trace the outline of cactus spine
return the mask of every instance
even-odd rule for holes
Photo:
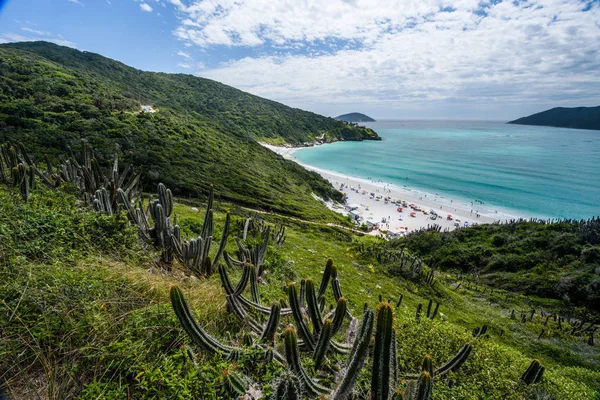
[[[392,347],[391,342],[392,338],[393,312],[392,306],[389,303],[385,302],[379,305],[377,312],[377,324],[373,360],[373,368],[371,380],[371,400],[387,400],[390,394],[390,369],[391,349]]]

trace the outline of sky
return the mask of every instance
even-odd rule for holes
[[[600,106],[600,0],[533,0],[529,1],[471,0],[115,0],[0,0],[0,42],[43,40],[101,54],[142,70],[185,73],[216,80],[248,92],[296,107],[330,116],[357,111],[381,119],[464,119],[509,120],[557,106]]]

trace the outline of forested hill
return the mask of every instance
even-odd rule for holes
[[[23,141],[33,156],[41,157],[46,154],[55,160],[72,148],[75,152],[81,148],[82,139],[92,144],[102,165],[109,166],[117,144],[121,158],[142,169],[145,188],[153,192],[158,182],[163,182],[180,195],[196,197],[206,195],[209,181],[222,198],[244,205],[315,219],[334,215],[312,197],[313,192],[324,198],[338,198],[342,195],[315,173],[310,172],[266,149],[254,140],[266,136],[283,141],[305,141],[322,132],[334,137],[363,132],[353,127],[344,127],[341,122],[284,106],[209,80],[189,76],[142,72],[101,56],[47,43],[0,44],[0,142]],[[141,105],[151,105],[158,113],[141,112]]]
[[[534,125],[582,129],[600,130],[600,106],[595,107],[582,107],[570,108],[558,107],[512,121],[507,123],[511,124]]]
[[[358,123],[359,122],[376,122],[374,119],[364,114],[355,112],[354,113],[350,113],[337,116],[335,119],[342,121]]]
[[[34,53],[46,59],[80,72],[93,74],[121,92],[127,99],[159,107],[168,107],[177,112],[194,112],[199,117],[220,125],[238,134],[261,140],[273,140],[295,143],[313,141],[325,132],[327,140],[352,140],[379,139],[376,133],[370,129],[346,126],[335,119],[283,105],[283,104],[253,95],[215,81],[186,74],[174,74],[146,72],[129,67],[122,63],[90,52],[82,52],[74,49],[45,42],[22,42],[1,45],[8,49],[19,49]]]

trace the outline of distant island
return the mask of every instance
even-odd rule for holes
[[[355,113],[351,113],[340,115],[334,118],[337,120],[356,123],[361,122],[376,122],[374,119],[364,114],[353,112]]]
[[[600,106],[594,107],[578,107],[572,108],[558,107],[508,122],[510,124],[533,125],[559,127],[579,129],[583,129],[600,130]]]

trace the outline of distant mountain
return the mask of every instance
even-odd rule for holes
[[[595,107],[582,107],[570,108],[558,107],[508,122],[510,124],[533,125],[559,127],[579,129],[583,129],[600,130],[600,106]]]
[[[364,114],[354,112],[356,113],[350,113],[337,116],[335,119],[338,120],[349,122],[376,122],[375,120],[368,116]]]

